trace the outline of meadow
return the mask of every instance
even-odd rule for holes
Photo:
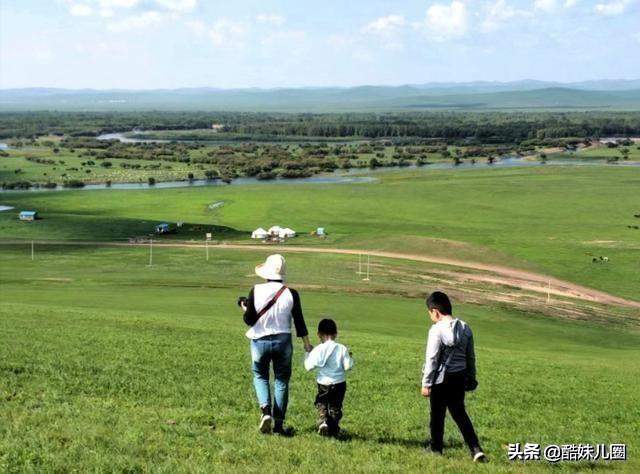
[[[325,440],[315,434],[314,379],[301,369],[302,349],[296,345],[289,423],[296,431],[292,438],[267,437],[257,434],[257,413],[250,378],[248,345],[235,299],[257,281],[251,269],[269,250],[250,252],[211,250],[209,262],[201,249],[158,249],[152,267],[147,267],[148,249],[49,247],[39,248],[32,262],[26,245],[0,247],[0,280],[3,296],[0,306],[0,393],[1,397],[0,470],[11,472],[108,471],[146,472],[277,471],[378,471],[382,470],[466,472],[522,472],[523,465],[507,461],[506,445],[515,442],[558,443],[628,443],[629,462],[560,464],[558,470],[595,469],[638,471],[636,454],[640,441],[637,426],[640,333],[635,329],[564,320],[516,311],[502,305],[456,305],[456,314],[474,326],[481,388],[469,397],[469,409],[492,464],[474,467],[450,419],[443,460],[422,453],[428,422],[427,402],[418,395],[427,323],[422,299],[401,297],[384,291],[391,276],[374,275],[371,282],[362,282],[352,257],[287,254],[291,286],[300,288],[306,318],[311,332],[321,317],[332,316],[340,323],[340,339],[352,349],[357,364],[349,381],[342,440]],[[547,462],[527,463],[528,470],[547,470]]]
[[[616,166],[545,167],[433,171],[413,170],[377,173],[375,182],[354,184],[271,184],[172,189],[0,193],[0,204],[17,208],[0,214],[0,418],[0,472],[81,471],[176,472],[317,470],[487,472],[547,471],[547,462],[513,463],[507,460],[508,443],[627,443],[628,462],[559,464],[555,470],[620,470],[637,473],[640,435],[637,429],[640,382],[640,321],[637,310],[553,297],[551,303],[515,287],[444,278],[461,270],[440,265],[375,257],[369,282],[361,280],[357,256],[292,252],[298,247],[384,250],[499,264],[548,274],[640,301],[638,273],[640,258],[637,189],[640,179],[637,168]],[[352,349],[357,365],[349,381],[342,440],[320,439],[314,430],[314,377],[301,369],[302,349],[296,346],[289,424],[297,431],[292,438],[267,437],[257,434],[258,415],[251,384],[248,347],[236,299],[257,282],[252,269],[273,249],[216,249],[219,243],[248,244],[250,230],[275,224],[292,227],[301,235],[285,244],[291,286],[300,290],[310,333],[323,316],[337,319],[341,340]],[[473,466],[455,428],[449,418],[444,459],[432,458],[421,450],[427,435],[428,406],[418,393],[428,323],[424,308],[425,293],[440,287],[454,295],[455,314],[472,324],[476,336],[480,389],[469,397],[469,409],[491,462],[488,466]],[[179,233],[160,238],[162,242],[202,242],[206,231],[215,235],[207,261],[204,248],[155,247],[150,267],[148,247],[110,247],[100,242],[124,242],[132,236],[147,236],[160,221],[185,222]],[[43,219],[30,223],[17,221],[17,210],[38,209]],[[329,232],[324,240],[309,234],[319,225]],[[591,263],[600,254],[609,257],[608,263]],[[93,242],[92,246],[68,245],[73,240]],[[33,261],[30,242],[36,241]]]

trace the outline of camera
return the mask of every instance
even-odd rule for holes
[[[243,303],[246,307],[247,302],[247,298],[243,296],[240,296],[237,301],[237,305],[240,307],[242,307]]]

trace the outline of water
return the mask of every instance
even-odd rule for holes
[[[122,143],[172,143],[176,142],[183,143],[192,143],[206,145],[242,144],[243,140],[223,139],[208,140],[178,139],[171,140],[163,139],[135,138],[125,135],[134,134],[142,134],[145,132],[139,131],[133,131],[125,133],[110,133],[102,134],[96,137],[97,140],[116,140]],[[284,140],[280,139],[271,139],[268,137],[263,137],[254,141],[257,143],[274,143],[283,145],[290,144],[298,144],[308,142],[339,145],[340,144],[348,144],[367,143],[370,141],[366,139],[345,140],[325,138],[311,138],[301,137],[297,139]]]
[[[109,133],[105,134],[102,134],[96,137],[97,140],[115,140],[119,141],[123,143],[169,143],[171,140],[153,139],[147,139],[133,138],[127,137],[122,133]],[[130,133],[142,133],[133,131],[135,132]]]
[[[175,181],[159,182],[154,185],[150,185],[147,183],[112,183],[110,187],[105,184],[88,184],[81,188],[66,188],[61,186],[51,189],[42,187],[38,188],[33,187],[28,189],[0,190],[0,193],[45,192],[49,191],[92,190],[105,190],[103,189],[126,190],[159,189],[216,186],[268,185],[320,184],[337,184],[366,183],[376,181],[376,178],[365,176],[348,176],[326,175],[319,175],[305,178],[290,178],[292,179],[279,178],[271,180],[259,180],[255,178],[238,178],[231,181],[231,183],[225,183],[219,180],[207,180]]]

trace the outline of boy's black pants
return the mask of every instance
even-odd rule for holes
[[[471,421],[466,411],[464,402],[465,392],[464,388],[465,384],[465,372],[460,373],[446,373],[444,379],[443,383],[431,386],[430,403],[430,415],[431,449],[435,451],[443,451],[444,428],[447,407],[462,434],[465,441],[472,453],[480,449],[479,442]]]
[[[318,384],[318,392],[316,398],[315,403],[319,416],[319,424],[326,422],[329,426],[330,432],[335,435],[339,430],[339,423],[342,417],[342,408],[344,399],[346,392],[346,382],[342,382],[334,385],[326,385]]]

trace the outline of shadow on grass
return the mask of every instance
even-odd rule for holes
[[[374,434],[369,436],[358,433],[354,433],[347,430],[342,430],[338,436],[331,438],[339,442],[346,442],[357,441],[385,445],[389,445],[412,449],[422,449],[426,448],[427,444],[426,438],[417,439],[415,438],[403,438],[391,436],[377,436]],[[466,445],[460,440],[445,442],[445,449],[456,449],[464,447]],[[294,431],[295,434],[316,434],[318,430],[315,427],[311,428],[306,428]]]
[[[29,239],[94,240],[125,240],[135,237],[146,237],[153,236],[157,241],[186,240],[204,240],[206,233],[212,233],[214,240],[231,240],[249,236],[249,231],[243,231],[231,227],[209,224],[185,222],[176,233],[161,235],[154,234],[156,225],[165,222],[175,226],[175,222],[168,220],[123,218],[97,214],[93,212],[87,214],[63,213],[53,210],[49,212],[45,209],[40,210],[41,219],[34,222],[22,222],[17,219],[18,207],[15,211],[0,214],[0,234],[4,238]]]

